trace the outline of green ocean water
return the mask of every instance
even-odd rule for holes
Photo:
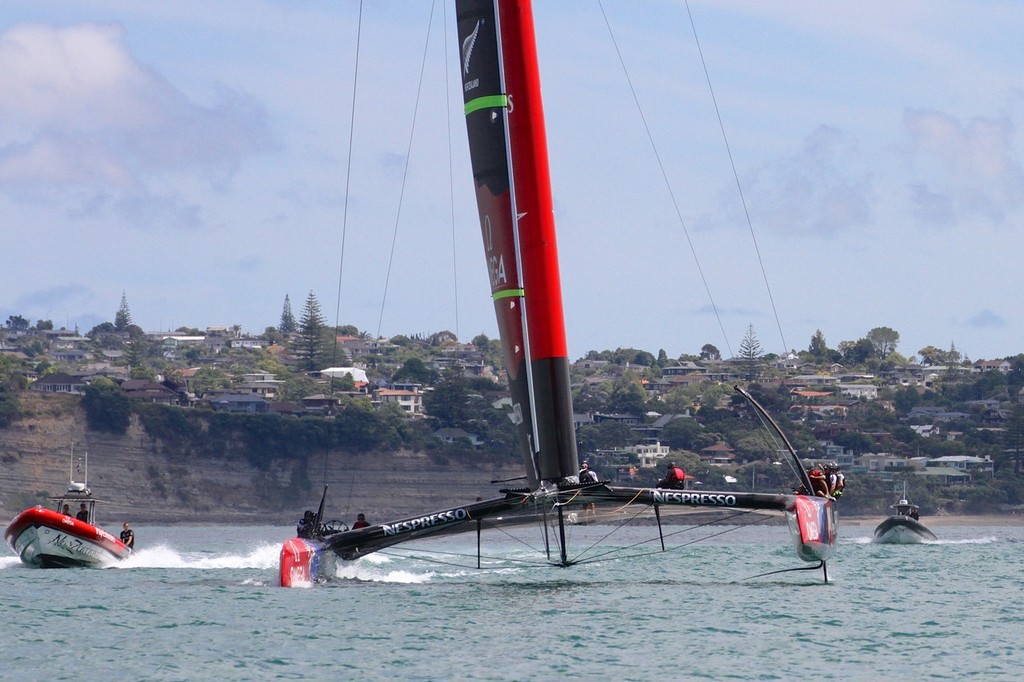
[[[760,573],[798,565],[783,527],[746,527],[676,551],[563,569],[537,565],[536,539],[502,535],[484,539],[485,570],[474,569],[475,536],[458,536],[420,545],[415,557],[378,554],[345,566],[334,583],[301,590],[276,587],[276,568],[281,543],[294,529],[262,527],[138,527],[138,553],[121,567],[107,569],[41,570],[24,568],[9,549],[0,558],[0,680],[144,679],[149,680],[355,679],[360,680],[796,680],[1024,680],[1024,612],[1021,608],[1024,527],[941,527],[938,543],[913,546],[872,545],[867,527],[844,530],[825,585],[819,572],[795,572],[750,579]],[[600,540],[607,530],[595,526],[575,528],[574,545]]]

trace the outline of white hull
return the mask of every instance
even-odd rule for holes
[[[7,529],[5,536],[8,543],[26,565],[45,568],[66,567],[98,567],[112,564],[129,557],[130,551],[124,544],[102,529],[69,516],[39,507],[33,507],[19,514]]]

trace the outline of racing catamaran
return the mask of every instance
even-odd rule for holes
[[[287,541],[281,551],[280,582],[283,586],[306,584],[334,574],[335,564],[418,538],[456,532],[481,531],[487,527],[540,522],[548,561],[565,567],[585,560],[570,552],[566,529],[584,509],[616,510],[615,518],[652,517],[657,531],[650,540],[665,550],[662,516],[697,509],[737,516],[752,512],[772,512],[786,515],[799,558],[820,566],[827,581],[826,561],[832,556],[837,535],[834,499],[807,495],[658,489],[614,486],[602,481],[582,484],[578,481],[579,462],[572,416],[572,400],[538,64],[530,0],[456,0],[466,122],[486,264],[512,398],[512,417],[517,426],[526,487],[502,490],[504,496],[354,530],[338,530],[323,523],[323,498],[311,532]],[[744,390],[737,388],[784,443],[804,490],[813,490],[803,464],[770,416]]]

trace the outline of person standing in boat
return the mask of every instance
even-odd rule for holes
[[[680,489],[685,489],[685,472],[673,462],[668,462],[666,470],[666,476],[657,483],[657,488]]]
[[[123,523],[123,528],[120,534],[120,538],[122,542],[129,550],[133,550],[134,546],[134,533],[130,528],[129,523]]]
[[[89,516],[87,507],[85,503],[81,503],[80,508],[76,515],[76,518],[84,522],[89,522]]]
[[[598,476],[589,466],[589,462],[585,460],[582,464],[578,475],[579,483],[583,484],[598,483]]]
[[[71,516],[70,509],[70,508],[68,504],[64,504],[63,506],[62,513],[67,516]]]
[[[367,527],[370,525],[366,519],[365,514],[359,513],[356,521],[351,528],[354,530]]]

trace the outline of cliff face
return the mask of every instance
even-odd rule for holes
[[[180,455],[160,441],[149,437],[134,418],[126,435],[118,436],[90,431],[75,397],[26,395],[21,399],[29,415],[0,431],[0,518],[4,525],[19,511],[34,504],[50,505],[46,497],[66,491],[71,471],[71,447],[74,442],[75,481],[84,481],[87,452],[88,483],[95,497],[108,502],[97,506],[98,523],[110,530],[124,521],[139,523],[294,523],[305,508],[317,508],[325,479],[330,488],[324,517],[352,523],[357,512],[364,512],[372,522],[424,513],[498,494],[498,487],[489,481],[521,475],[518,467],[495,468],[490,462],[455,466],[420,452],[354,453],[337,450],[300,457],[274,459],[266,469],[254,468],[238,445],[230,446],[226,455],[214,457]]]

